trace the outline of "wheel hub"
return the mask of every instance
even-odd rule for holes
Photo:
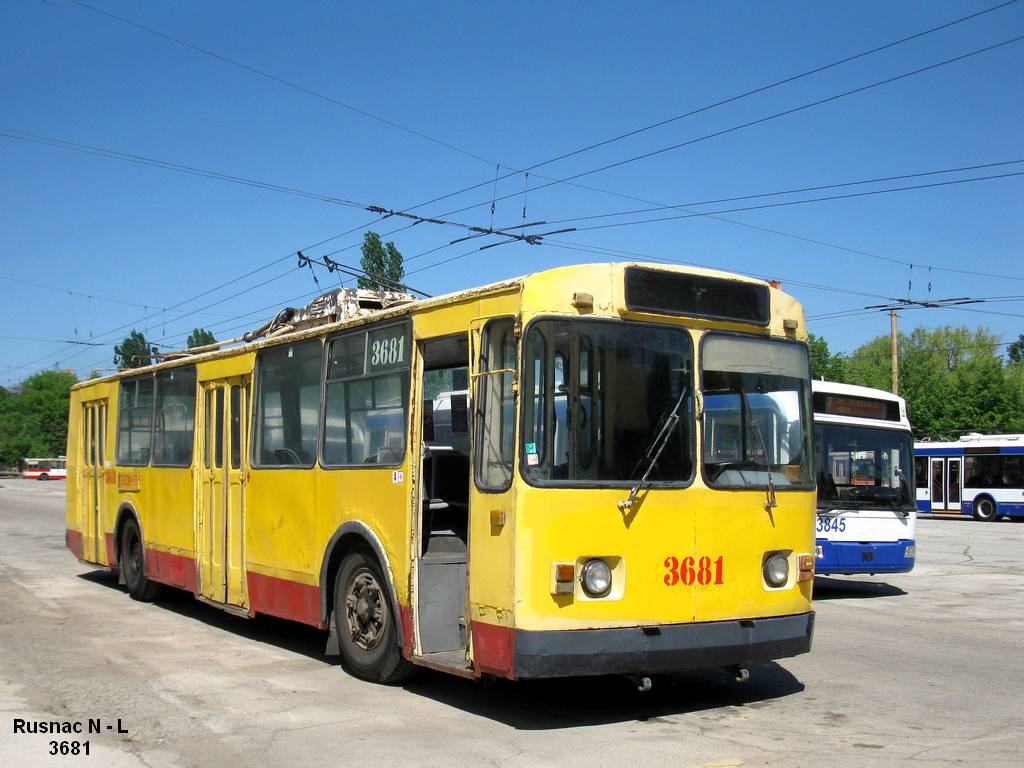
[[[371,651],[379,645],[384,635],[387,621],[387,612],[382,591],[376,577],[366,568],[360,570],[353,576],[345,598],[347,624],[353,644],[364,650]]]

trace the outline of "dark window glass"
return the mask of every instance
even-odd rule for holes
[[[258,402],[254,422],[255,444],[254,459],[258,460],[258,466],[312,466],[315,461],[318,415],[319,417],[322,343],[319,338],[306,341],[264,349],[259,357],[257,391]]]
[[[218,468],[223,467],[224,429],[224,391],[222,387],[218,387],[215,391],[214,438],[214,466]]]
[[[242,422],[241,405],[241,387],[236,385],[231,387],[230,394],[230,408],[231,430],[230,434],[231,446],[231,468],[236,469],[240,468],[241,456],[241,426]]]
[[[117,460],[119,465],[132,466],[143,466],[149,463],[151,451],[153,406],[153,378],[148,376],[144,378],[122,381],[120,385],[118,423]]]
[[[704,275],[675,273],[670,271],[631,267],[625,271],[625,299],[629,309],[656,313],[729,320],[767,326],[769,319],[769,290],[766,284],[748,283],[731,279]]]
[[[592,321],[542,321],[532,323],[526,339],[523,396],[524,423],[522,472],[529,481],[538,484],[634,483],[645,474],[664,437],[666,441],[649,478],[654,484],[689,482],[693,472],[692,343],[688,332],[651,324]],[[664,431],[674,412],[679,417],[669,432]]]
[[[876,428],[820,423],[815,423],[815,467],[818,507],[829,508],[837,506],[907,509],[914,508],[915,503],[909,480],[911,449],[911,433]]]
[[[944,463],[942,459],[932,460],[931,477],[931,482],[932,486],[931,493],[931,501],[940,503],[944,502],[944,484],[943,471]]]
[[[509,487],[512,477],[515,447],[514,436],[515,400],[513,391],[516,363],[516,343],[513,318],[490,321],[484,329],[479,369],[477,404],[477,462],[476,469],[477,485],[486,490],[502,490]]]
[[[917,488],[928,488],[928,478],[927,457],[915,457],[914,461],[915,477],[915,483]]]
[[[810,447],[810,411],[808,358],[805,345],[786,341],[721,334],[708,334],[702,345],[702,384],[704,400],[703,438],[703,460],[706,480],[712,487],[766,487],[769,479],[776,488],[813,487]]]
[[[980,489],[1015,489],[1024,488],[1024,455],[974,455],[965,457],[965,488]]]
[[[325,398],[325,414],[322,461],[327,465],[398,464],[404,459],[408,400],[409,328],[405,323],[345,335],[331,340],[328,354],[329,372]]]
[[[196,372],[194,367],[183,367],[162,371],[156,374],[156,385],[153,451],[153,464],[165,466],[189,466],[192,460],[195,407]]]

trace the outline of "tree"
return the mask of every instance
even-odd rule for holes
[[[69,397],[70,388],[77,380],[74,374],[68,371],[43,371],[30,377],[23,382],[17,392],[6,392],[0,399],[0,461],[11,464],[27,456],[56,456],[65,453],[67,440]]]
[[[153,350],[151,350],[144,336],[140,331],[133,329],[120,345],[114,347],[114,363],[122,370],[143,367],[152,363]]]
[[[1024,362],[1024,334],[1021,334],[1016,341],[1009,344],[1007,351],[1007,356],[1010,362],[1015,363],[1020,363]]]
[[[367,231],[364,236],[362,248],[361,269],[371,277],[358,277],[357,284],[359,288],[375,290],[402,290],[401,280],[404,276],[403,256],[392,242],[382,243],[380,236],[377,232]]]
[[[1014,364],[1005,367],[997,354],[997,337],[986,329],[942,326],[933,330],[917,327],[910,335],[900,334],[898,341],[901,395],[906,399],[911,422],[916,435],[950,440],[969,431],[1003,432],[1024,430],[1024,390]],[[892,388],[890,338],[886,334],[864,344],[851,354],[846,368],[847,382],[884,389]]]
[[[204,346],[215,343],[216,339],[214,335],[211,331],[196,327],[188,337],[187,342],[188,349]]]
[[[845,382],[845,366],[847,358],[842,353],[830,354],[828,344],[824,337],[808,334],[808,343],[812,378],[835,382]]]

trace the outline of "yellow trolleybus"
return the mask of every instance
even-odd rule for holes
[[[132,597],[148,601],[167,584],[238,615],[269,614],[328,629],[328,653],[339,653],[345,669],[366,680],[397,681],[419,665],[470,677],[530,678],[618,673],[634,676],[721,665],[746,678],[746,664],[808,652],[811,644],[815,501],[808,360],[802,307],[773,284],[708,270],[621,263],[563,267],[438,298],[338,289],[300,310],[287,309],[234,347],[204,351],[76,385],[71,395],[66,545],[80,560],[114,569]]]

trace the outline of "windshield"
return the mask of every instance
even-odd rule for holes
[[[833,508],[838,505],[853,507],[878,507],[904,509],[913,509],[915,505],[910,486],[912,449],[910,432],[857,426],[815,423],[815,470],[817,479],[819,508]]]
[[[809,415],[809,369],[805,346],[793,342],[710,333],[705,338],[702,348],[702,378],[704,406],[703,431],[703,464],[706,481],[713,487],[766,487],[770,482],[778,489],[811,487]]]
[[[651,484],[689,482],[693,472],[692,340],[686,331],[650,324],[614,321],[577,320],[541,320],[531,324],[524,346],[522,470],[527,481],[541,485],[598,483],[628,485],[644,476],[653,455],[652,447],[680,400],[679,416],[648,478]]]

